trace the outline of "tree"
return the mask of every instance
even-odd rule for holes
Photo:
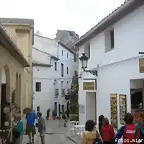
[[[79,88],[78,79],[78,74],[76,70],[72,79],[71,92],[70,105],[71,113],[74,114],[78,114],[78,92]]]

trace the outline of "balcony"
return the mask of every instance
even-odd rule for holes
[[[58,98],[59,93],[59,89],[55,89],[55,98]]]
[[[62,89],[62,96],[65,96],[65,89]]]

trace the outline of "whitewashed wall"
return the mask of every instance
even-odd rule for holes
[[[67,89],[70,89],[71,87],[72,78],[74,74],[75,68],[76,70],[76,65],[74,61],[74,54],[72,53],[64,47],[59,44],[58,44],[56,40],[54,40],[40,36],[36,36],[35,34],[35,43],[34,47],[42,51],[49,53],[49,55],[52,55],[60,59],[57,61],[53,59],[50,59],[50,64],[53,66],[48,68],[44,67],[33,67],[33,80],[34,98],[35,98],[33,102],[34,104],[34,108],[36,111],[36,107],[39,105],[44,114],[48,108],[51,108],[51,112],[54,108],[54,103],[57,102],[57,107],[58,108],[59,103],[62,107],[63,104],[66,111],[67,100],[66,102],[64,95],[63,97],[61,94],[61,81],[63,81],[63,90],[64,88],[66,93],[67,93]],[[49,64],[49,58],[45,59],[44,52],[42,55],[38,54],[39,53],[34,50],[33,51],[33,58],[42,62],[42,61],[46,63],[47,64]],[[41,81],[42,85],[42,92],[35,92],[35,82],[37,81]],[[56,79],[57,87],[59,90],[59,94],[58,98],[55,98],[55,87],[54,82]],[[61,63],[64,64],[64,77],[61,77]],[[55,61],[57,64],[57,69],[55,72]],[[68,68],[68,75],[67,72],[67,66]],[[62,53],[62,49],[63,51],[63,56]],[[57,109],[57,113],[59,110]],[[68,53],[68,58],[67,56]]]
[[[97,82],[97,90],[96,94],[97,98],[97,117],[101,114],[103,114],[110,119],[110,93],[126,94],[127,96],[127,110],[131,112],[130,97],[130,79],[137,79],[144,78],[144,74],[140,74],[139,71],[139,62],[137,57],[140,55],[138,54],[140,51],[144,51],[144,44],[143,39],[144,27],[143,29],[144,21],[144,6],[142,6],[113,25],[115,34],[115,46],[114,50],[105,53],[105,36],[103,31],[94,38],[90,40],[90,58],[88,62],[88,69],[92,69],[97,68],[97,64],[99,64],[98,73]],[[87,105],[86,98],[86,94],[82,89],[83,85],[83,80],[79,78],[79,83],[80,87],[79,92],[79,103]],[[81,64],[79,61],[79,75],[82,74],[84,79],[85,78],[94,78],[92,75],[88,74],[82,72],[81,68]],[[86,114],[80,114],[80,119],[81,123],[85,123],[86,119]],[[82,45],[79,49],[79,56],[81,56],[81,53],[84,52],[84,48]],[[118,110],[118,117],[119,115],[119,108]]]

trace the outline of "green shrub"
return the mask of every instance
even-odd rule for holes
[[[79,121],[79,115],[75,114],[71,114],[70,117],[70,121]]]

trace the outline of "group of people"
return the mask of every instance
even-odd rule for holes
[[[29,140],[28,144],[34,143],[34,137],[36,133],[36,128],[34,127],[38,127],[38,132],[40,133],[41,141],[42,144],[45,144],[45,139],[46,127],[45,120],[42,116],[42,114],[43,113],[39,112],[36,114],[32,109],[28,108],[24,109],[24,114],[26,114],[26,130],[24,133],[24,129],[23,122],[21,120],[21,115],[19,114],[15,115],[15,117],[13,118],[15,118],[13,126],[13,143],[16,144],[22,144],[23,136],[25,132],[28,136]],[[36,120],[37,118],[37,122],[36,124]]]
[[[102,115],[99,116],[99,130],[96,130],[95,127],[95,122],[92,120],[88,120],[85,125],[85,130],[82,136],[82,144],[115,144],[119,143],[128,144],[132,143],[133,144],[137,144],[139,143],[144,144],[144,114],[143,112],[139,112],[135,114],[135,116],[130,113],[127,113],[123,119],[125,124],[126,125],[122,126],[115,134],[113,126],[110,124],[108,119]]]

